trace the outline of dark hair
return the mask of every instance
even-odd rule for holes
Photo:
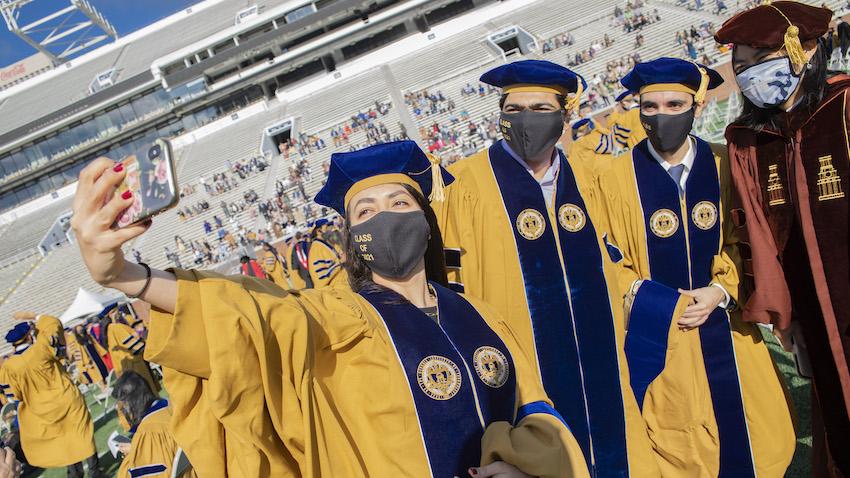
[[[437,222],[436,215],[429,203],[416,189],[409,185],[403,183],[402,186],[411,194],[423,211],[431,232],[424,257],[426,278],[448,288],[448,281],[445,263],[442,237]],[[349,233],[351,225],[348,213],[344,219],[344,228],[341,232],[346,253],[346,259],[344,266],[348,274],[350,286],[355,291],[383,291],[385,288],[373,282],[371,270],[359,255]]]
[[[132,427],[136,427],[144,417],[146,411],[157,398],[144,378],[136,372],[130,371],[124,371],[115,383],[111,395],[115,400],[123,403],[122,411],[128,423]]]
[[[566,108],[567,98],[565,95],[556,94],[556,99],[561,108],[564,109]],[[503,93],[500,97],[499,102],[499,110],[503,109],[505,103],[508,95],[507,93]]]
[[[84,328],[81,332],[76,329],[79,327],[83,327],[79,324],[70,330],[73,334],[77,341],[81,345],[85,345],[89,343],[89,338]]]
[[[828,87],[827,78],[836,73],[828,71],[828,64],[831,47],[825,44],[826,39],[820,37],[817,41],[817,49],[810,61],[811,69],[805,70],[800,86],[802,90],[802,95],[795,109],[812,114],[827,93]],[[777,122],[779,115],[784,111],[777,107],[763,109],[756,106],[745,96],[742,97],[743,111],[734,122],[756,131],[761,131],[766,128],[776,130],[780,129]]]
[[[250,257],[244,255],[240,257],[240,263],[243,264],[250,262]]]

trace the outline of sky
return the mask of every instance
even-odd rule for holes
[[[121,37],[194,4],[200,0],[88,0],[115,28]],[[5,21],[0,18],[0,68],[7,66],[35,53],[37,51],[7,29]],[[21,8],[18,20],[19,25],[25,25],[48,14],[58,11],[70,4],[70,0],[34,0]],[[84,18],[78,12],[74,18]]]

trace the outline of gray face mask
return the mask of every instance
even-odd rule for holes
[[[382,211],[363,223],[351,227],[350,232],[355,250],[371,270],[383,277],[397,279],[409,276],[424,257],[427,247],[430,228],[423,211],[399,212]]]
[[[525,110],[517,113],[501,113],[500,122],[500,129],[505,140],[513,151],[523,159],[535,158],[543,152],[557,143],[563,133],[565,114],[563,110],[548,112],[537,112]]]

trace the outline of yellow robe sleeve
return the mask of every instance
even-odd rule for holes
[[[567,156],[574,167],[579,166],[585,169],[585,174],[592,178],[596,178],[608,168],[613,159],[614,143],[611,135],[607,129],[598,126],[591,131],[571,143],[567,151]]]
[[[722,286],[736,304],[740,302],[739,292],[740,278],[739,274],[742,264],[738,247],[739,241],[732,218],[728,217],[731,210],[733,198],[731,171],[725,145],[711,145],[717,162],[721,188],[720,220],[723,227],[722,234],[722,248],[720,254],[714,257],[712,263],[712,283]]]
[[[609,123],[612,133],[612,137],[617,146],[622,149],[632,149],[647,136],[640,120],[640,111],[638,107],[627,111],[618,111],[612,114],[609,118]]]
[[[0,368],[0,388],[2,388],[4,399],[7,401],[20,401],[20,392],[17,388],[14,380],[12,380],[6,367]]]
[[[121,323],[111,323],[107,329],[111,356],[116,375],[120,376],[124,371],[132,371],[138,374],[147,381],[152,391],[156,394],[160,389],[159,383],[154,379],[148,364],[143,358],[146,342],[130,327]]]
[[[213,273],[176,270],[179,291],[174,315],[153,310],[146,357],[164,366],[166,386],[172,399],[174,434],[200,476],[267,476],[284,477],[311,476],[317,451],[316,432],[310,429],[312,370],[315,350],[363,332],[364,320],[350,320],[350,310],[327,310],[328,326],[317,325],[295,296],[267,281],[243,276],[225,277]]]
[[[308,256],[309,268],[309,272],[315,289],[319,289],[331,286],[335,286],[347,280],[347,275],[341,263],[339,254],[334,250],[322,242],[315,241],[311,245]]]
[[[516,335],[507,323],[497,318],[497,313],[484,304],[471,300],[482,315],[505,343],[513,358],[517,388],[516,401],[516,414],[527,404],[537,404],[539,409],[551,411],[526,414],[516,425],[503,421],[491,423],[487,428],[482,439],[482,466],[499,460],[509,463],[530,475],[543,478],[568,477],[589,477],[588,468],[582,451],[569,429],[556,414],[529,357],[519,345]]]

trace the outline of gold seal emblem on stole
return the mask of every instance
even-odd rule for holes
[[[518,214],[516,221],[516,227],[521,236],[529,240],[535,240],[542,236],[546,226],[545,220],[543,214],[534,209],[525,209]]]
[[[653,213],[650,219],[650,228],[655,235],[662,238],[667,238],[673,235],[678,230],[679,224],[679,218],[672,210],[664,208],[666,209],[660,209]]]
[[[431,398],[437,400],[448,400],[455,396],[460,389],[462,381],[460,371],[456,364],[446,357],[434,355],[423,358],[417,369],[417,380],[422,391]]]
[[[504,385],[507,381],[510,373],[508,360],[504,354],[493,346],[482,346],[475,350],[473,357],[473,366],[479,378],[488,386],[494,388],[498,388]]]

